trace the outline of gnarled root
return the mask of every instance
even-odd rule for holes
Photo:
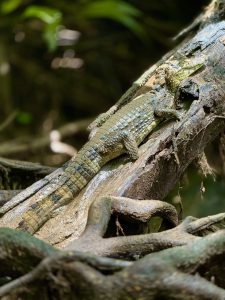
[[[98,257],[92,254],[77,252],[76,251],[55,253],[50,256],[45,258],[37,267],[30,272],[0,287],[0,297],[7,296],[3,299],[19,299],[15,297],[27,297],[32,294],[33,299],[40,296],[40,290],[44,299],[48,299],[48,292],[54,293],[57,299],[117,299],[162,299],[225,299],[225,282],[221,275],[224,269],[225,247],[225,231],[223,230],[204,237],[198,237],[186,245],[164,250],[147,255],[143,258],[135,262],[131,262],[107,258]],[[185,229],[187,234],[203,231],[225,218],[224,214],[220,214],[212,217],[198,219],[187,218],[179,227]],[[15,232],[15,236],[21,237],[26,234]],[[21,262],[26,258],[22,256]]]

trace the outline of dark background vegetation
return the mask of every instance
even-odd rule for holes
[[[0,25],[1,35],[0,68],[1,78],[1,86],[0,91],[2,107],[1,116],[2,120],[15,109],[19,111],[17,119],[17,130],[22,130],[28,133],[32,130],[35,134],[44,131],[43,124],[48,118],[52,118],[52,128],[57,127],[61,124],[81,118],[94,116],[110,107],[142,72],[156,61],[174,45],[172,38],[197,15],[207,1],[188,1],[171,0],[149,1],[132,0],[128,1],[112,0],[83,0],[71,1],[55,0],[35,1],[5,0],[0,3],[1,21]],[[63,28],[78,32],[79,38],[71,39],[61,38],[57,40],[56,34]],[[66,65],[66,60],[59,60],[66,57],[72,60]],[[4,72],[7,64],[10,72]]]
[[[15,143],[30,142],[39,137],[48,135],[50,131],[70,122],[95,116],[110,107],[134,81],[139,76],[165,53],[177,44],[172,39],[179,31],[190,23],[209,2],[205,0],[191,0],[187,1],[173,0],[148,1],[142,0],[53,0],[38,1],[26,0],[1,0],[0,5],[0,13],[1,17],[0,28],[0,98],[1,104],[0,115],[2,124],[11,115],[13,121],[1,132],[1,145],[10,145],[9,141]],[[211,177],[206,180],[198,176],[193,170],[189,170],[185,178],[172,197],[179,201],[179,192],[184,202],[185,214],[203,215],[215,213],[221,210],[221,196],[225,189],[222,179],[218,175],[216,185]],[[37,153],[26,152],[23,156],[14,154],[13,158],[22,158],[27,160],[38,161],[49,165],[60,164],[69,157],[63,156],[62,160],[55,160],[47,154],[46,149]],[[84,143],[87,137],[86,133],[70,137],[67,142],[78,148]],[[203,185],[207,187],[204,197],[201,197],[201,189]],[[198,201],[198,207],[192,205]]]

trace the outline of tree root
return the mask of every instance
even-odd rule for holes
[[[225,299],[225,282],[221,275],[224,269],[225,247],[225,231],[222,230],[215,233],[202,237],[197,237],[186,245],[165,250],[147,255],[138,261],[134,262],[98,257],[92,254],[88,254],[74,251],[55,253],[41,261],[39,265],[30,272],[0,287],[0,297],[8,295],[5,299],[17,299],[16,297],[26,296],[32,294],[33,299],[39,295],[35,288],[40,282],[44,282],[48,289],[52,291],[57,299],[129,299]],[[187,233],[201,231],[206,229],[225,218],[225,214],[221,214],[210,217],[199,219],[187,218],[179,227],[186,228]],[[26,234],[13,231],[15,236],[22,236]],[[19,262],[21,263],[25,258],[23,255]],[[43,299],[49,299],[45,290],[46,294]],[[20,249],[22,249],[22,239]]]
[[[215,225],[221,224],[225,217],[225,213],[198,219],[191,217],[186,218],[182,223],[174,228],[165,231],[154,233],[126,236],[103,238],[112,213],[115,212],[123,215],[127,218],[138,220],[140,222],[145,222],[151,219],[151,217],[157,215],[167,219],[173,227],[177,222],[177,217],[175,209],[170,205],[162,201],[150,200],[133,200],[128,198],[116,197],[106,197],[100,199],[93,203],[90,209],[86,228],[82,236],[68,245],[67,249],[72,250],[78,250],[84,252],[90,252],[98,255],[112,257],[133,259],[149,253],[176,246],[184,245],[194,240],[199,239],[198,235],[204,235],[209,232],[218,229]]]
[[[11,280],[0,288],[0,297],[10,295],[8,299],[15,299],[31,293],[34,300],[40,290],[36,288],[42,282],[46,283],[41,288],[41,292],[47,295],[48,289],[52,289],[59,299],[126,299],[129,295],[130,299],[142,298],[147,299],[159,299],[158,297],[169,299],[225,299],[225,291],[207,280],[215,281],[221,287],[225,287],[225,282],[220,273],[223,266],[222,260],[225,255],[225,231],[218,231],[223,225],[225,218],[225,213],[198,219],[191,217],[186,218],[183,222],[176,226],[178,219],[174,207],[164,202],[155,200],[135,200],[119,197],[103,197],[94,202],[90,209],[87,226],[85,232],[76,242],[72,242],[69,246],[70,251],[60,251],[28,234],[10,229],[0,229],[0,278],[11,278]],[[104,238],[111,214],[119,214],[127,219],[140,222],[147,222],[154,216],[160,216],[167,220],[168,224],[175,227],[166,231],[132,236],[124,236]],[[127,261],[104,257],[98,257],[94,254],[111,257],[134,259],[149,254],[137,262]],[[214,231],[218,232],[206,235]]]

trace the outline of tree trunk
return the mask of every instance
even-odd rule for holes
[[[225,249],[224,231],[220,230],[225,217],[224,213],[199,219],[188,217],[178,225],[178,217],[175,209],[170,205],[162,201],[174,187],[191,162],[201,155],[207,145],[211,142],[225,129],[225,23],[222,19],[225,13],[225,0],[213,0],[204,13],[181,35],[186,35],[185,40],[135,82],[129,90],[110,111],[116,110],[139,95],[150,91],[164,103],[164,90],[170,93],[177,105],[183,104],[187,107],[179,121],[165,122],[146,139],[140,148],[140,158],[136,161],[131,163],[126,155],[107,164],[72,202],[55,212],[33,237],[25,233],[14,230],[21,220],[21,216],[38,197],[42,189],[63,172],[63,169],[58,169],[22,192],[3,205],[0,210],[1,215],[0,226],[13,229],[0,229],[1,271],[2,284],[0,294],[5,299],[16,299],[20,296],[24,299],[38,299],[41,292],[43,299],[206,299],[225,299],[225,282],[223,277]],[[161,216],[163,226],[168,230],[152,233],[146,233],[149,221],[154,216]]]

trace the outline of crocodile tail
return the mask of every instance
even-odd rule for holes
[[[34,195],[35,199],[31,199],[32,203],[34,200],[34,202],[22,217],[22,221],[18,225],[18,229],[28,232],[32,234],[36,232],[51,216],[54,210],[72,201],[75,196],[82,190],[93,177],[97,174],[101,167],[101,157],[96,150],[91,147],[86,147],[80,151],[75,158],[72,158],[64,167],[64,171],[57,179],[53,179],[46,188],[44,188]],[[36,198],[41,199],[35,202]]]

